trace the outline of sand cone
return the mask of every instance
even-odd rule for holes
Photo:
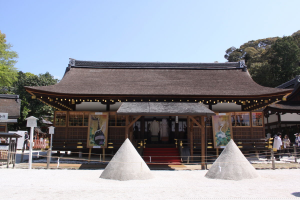
[[[132,144],[129,139],[126,139],[122,145],[109,163],[104,170],[101,175],[100,178],[108,179],[121,180],[119,181],[132,180],[144,180],[148,179],[153,178],[153,176],[148,166],[147,165],[138,153]]]
[[[232,139],[230,141],[217,159],[206,174],[205,177],[215,179],[235,180],[250,179],[251,179],[259,177],[259,175],[255,169],[245,157],[237,146]]]

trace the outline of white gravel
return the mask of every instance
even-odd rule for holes
[[[210,179],[203,177],[207,171],[203,170],[187,171],[152,171],[155,178],[147,180],[142,180],[120,181],[103,179],[99,178],[103,170],[39,170],[17,169],[0,169],[0,200],[12,199],[21,200],[30,199],[43,200],[70,199],[74,200],[79,199],[157,199],[202,199],[206,198],[219,199],[233,199],[237,198],[250,199],[291,199],[300,197],[300,187],[299,183],[300,177],[300,169],[282,170],[259,170],[260,177],[255,179],[245,179],[239,181]]]

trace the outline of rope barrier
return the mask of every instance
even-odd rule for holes
[[[111,162],[109,158],[113,157],[113,154],[105,154],[106,157],[110,157],[106,160],[101,160],[103,154],[95,153],[84,153],[81,151],[72,152],[68,151],[64,151],[66,152],[61,156],[56,155],[52,153],[52,156],[45,155],[39,154],[39,152],[35,155],[37,159],[41,160],[42,159],[52,158],[57,164],[58,169],[61,163],[69,162],[90,163],[97,163],[106,164]],[[203,156],[199,155],[189,156],[140,156],[145,159],[149,159],[149,162],[146,161],[147,164],[159,164],[163,165],[163,164],[167,165],[178,164],[177,162],[163,162],[155,161],[156,158],[180,158],[181,164],[198,165],[204,164],[200,161],[205,157],[205,164],[209,165],[213,164],[216,159],[218,158],[221,153],[221,151],[219,155],[211,155]],[[271,155],[271,150],[266,150],[253,153],[242,153],[248,160],[248,162],[258,161],[259,162],[254,164],[266,164],[275,163],[275,159]],[[290,152],[276,152],[275,155],[277,157],[287,156],[288,159],[281,159],[282,163],[294,167],[299,168],[300,164],[299,159],[300,153],[298,148],[292,152],[293,148],[289,148]],[[1,151],[1,155],[0,159],[7,159],[7,155],[14,156],[19,153],[5,150]],[[92,157],[101,157],[97,159],[93,158],[91,159],[83,158],[77,158],[70,156],[73,154],[81,154],[85,156],[89,155]],[[24,152],[23,155],[29,156],[29,152]],[[219,162],[222,163],[234,163],[231,161],[227,161],[225,162]],[[140,162],[129,162],[133,164]],[[275,164],[272,168],[275,169]],[[5,156],[6,154],[6,158],[2,158]],[[112,162],[118,162],[117,160]],[[118,163],[123,163],[122,161]],[[292,160],[295,159],[295,162]],[[46,161],[51,162],[52,161]]]
[[[61,163],[65,161],[71,161],[86,162],[90,162],[107,163],[111,161],[102,161],[94,159],[90,159],[90,160],[82,158],[66,157],[55,156],[51,156],[51,158],[55,160],[57,159],[58,167],[60,162]],[[181,158],[201,158],[204,156],[181,156]],[[149,156],[152,157],[158,158],[173,157],[179,157],[177,156]],[[48,158],[50,156],[44,155],[39,155],[40,159],[44,158]],[[172,164],[172,163],[154,162],[149,161],[151,162],[149,163],[166,164]],[[206,164],[211,164],[214,162],[212,161],[206,161]],[[201,162],[193,162],[189,164],[201,164]],[[226,161],[228,162],[219,162],[222,163],[234,163],[230,161]],[[148,156],[141,156],[145,158],[150,157]],[[204,158],[206,158],[210,157],[211,158],[214,156],[208,156]],[[28,153],[24,153],[24,155],[29,155]],[[300,165],[300,162],[298,162],[296,163]],[[186,164],[184,161],[182,164]],[[134,163],[136,162],[132,162],[130,163]],[[10,153],[14,154],[13,152]],[[216,156],[213,157],[217,158]],[[299,154],[300,153],[296,154],[299,155]],[[109,155],[112,156],[114,155]],[[251,158],[250,156],[249,158]],[[254,156],[253,157],[254,159]],[[256,159],[256,156],[255,157]]]

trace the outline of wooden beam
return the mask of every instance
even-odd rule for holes
[[[129,116],[126,116],[126,120],[125,135],[125,139],[130,138],[128,139],[132,140],[131,134],[129,132],[130,127],[134,126],[132,125],[142,116],[137,116],[132,122],[131,121],[129,125]]]
[[[202,128],[202,126],[194,117],[190,116],[189,116],[195,124],[201,128]],[[201,118],[202,120],[202,117]]]
[[[129,129],[132,125],[133,127],[133,124],[142,116],[141,115],[137,116],[128,126],[125,127]]]

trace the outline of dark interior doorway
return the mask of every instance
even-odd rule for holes
[[[176,143],[174,139],[187,139],[187,119],[185,118],[177,118],[176,120],[176,116],[171,116],[167,117],[165,116],[161,116],[159,117],[141,117],[138,121],[134,123],[133,128],[133,137],[138,141],[142,141],[146,139],[147,140],[147,144],[172,144]]]

